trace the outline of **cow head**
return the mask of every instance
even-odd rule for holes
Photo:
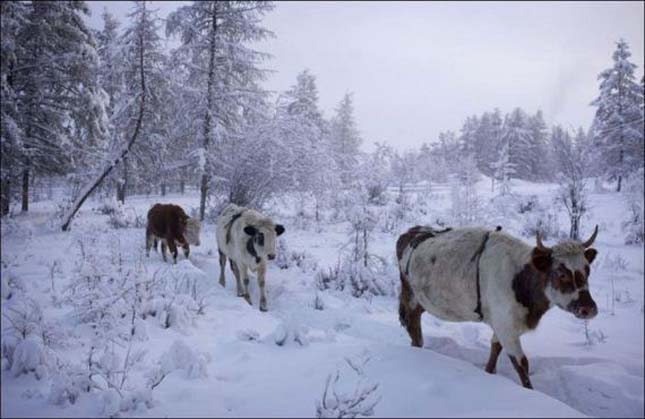
[[[199,220],[191,217],[186,220],[186,224],[184,236],[187,242],[192,245],[199,246],[200,244],[200,233],[201,225]]]
[[[590,247],[596,238],[598,231],[597,225],[592,235],[588,240],[582,242],[569,240],[561,242],[551,248],[544,246],[538,232],[537,239],[537,246],[533,249],[532,260],[534,267],[545,275],[545,293],[550,302],[582,319],[594,318],[597,313],[597,307],[589,291],[588,281],[590,274],[590,266],[597,254],[596,249]]]
[[[252,246],[256,254],[256,257],[260,258],[265,257],[272,261],[276,256],[276,237],[282,234],[285,230],[283,226],[279,224],[275,224],[269,220],[263,220],[253,225],[248,225],[244,227],[244,232],[251,237],[247,247]]]

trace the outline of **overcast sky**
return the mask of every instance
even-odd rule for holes
[[[580,126],[588,128],[595,110],[588,104],[598,93],[597,74],[609,67],[616,40],[623,36],[630,46],[639,82],[643,72],[644,2],[389,2],[277,2],[275,9],[266,16],[264,25],[276,34],[276,38],[257,44],[256,48],[274,56],[267,66],[275,72],[264,85],[269,90],[282,91],[293,85],[297,74],[306,67],[316,76],[321,106],[326,116],[330,116],[345,92],[354,92],[357,122],[367,151],[374,141],[386,142],[401,150],[418,146],[424,141],[434,141],[441,130],[459,130],[465,117],[498,107],[505,113],[517,105],[532,113],[541,108],[548,123],[559,123],[569,128]],[[126,2],[98,2],[88,2],[93,14],[89,23],[96,28],[101,26],[100,12],[106,7],[122,21],[131,5]],[[163,18],[183,2],[151,2]]]

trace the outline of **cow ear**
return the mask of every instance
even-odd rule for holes
[[[537,270],[543,272],[548,272],[551,267],[552,263],[552,253],[550,249],[547,251],[541,250],[536,247],[532,253],[532,263]]]
[[[247,226],[245,227],[244,228],[244,232],[249,235],[252,236],[256,234],[257,233],[257,229],[253,226]]]
[[[592,248],[589,248],[584,251],[584,255],[587,260],[589,263],[590,264],[593,262],[598,253],[596,249]]]
[[[284,233],[285,229],[283,225],[279,224],[278,223],[275,227],[276,235],[279,236]]]

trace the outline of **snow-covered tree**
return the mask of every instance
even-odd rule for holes
[[[336,112],[331,121],[330,138],[334,153],[340,172],[341,180],[343,185],[347,186],[353,181],[352,170],[356,165],[359,148],[362,141],[356,123],[354,113],[353,97],[351,93],[346,93],[335,111]]]
[[[617,42],[616,49],[612,56],[614,63],[612,67],[600,73],[598,77],[600,81],[600,95],[590,104],[597,107],[592,127],[595,145],[604,172],[610,180],[617,180],[617,191],[621,191],[622,180],[643,166],[644,129],[643,124],[643,88],[639,85],[635,78],[634,72],[636,65],[629,61],[631,53],[626,42],[622,39]]]
[[[394,152],[391,147],[385,144],[376,142],[374,151],[368,155],[363,160],[363,165],[360,176],[364,183],[368,198],[368,203],[377,204],[384,204],[386,199],[386,193],[388,184],[391,177],[390,168]]]
[[[529,116],[527,122],[527,127],[529,134],[530,141],[528,149],[529,155],[529,170],[528,175],[530,179],[541,180],[546,180],[550,178],[551,170],[549,166],[550,159],[549,156],[548,130],[541,110],[538,110],[535,115]]]
[[[530,175],[532,166],[530,154],[531,143],[530,134],[527,125],[528,118],[525,112],[519,108],[515,108],[510,114],[506,115],[501,140],[503,147],[508,147],[507,151],[510,163],[514,165],[515,172],[511,176],[519,178],[530,178]]]
[[[499,145],[502,133],[503,120],[499,109],[496,109],[492,112],[486,112],[482,115],[475,135],[476,141],[475,154],[479,171],[487,176],[491,177],[492,186],[494,189],[494,174],[495,170],[493,165],[498,159]]]
[[[501,195],[505,195],[511,192],[510,179],[516,174],[515,164],[511,162],[511,148],[509,142],[504,142],[499,150],[498,160],[492,164],[494,171],[493,177],[499,184],[499,192]]]
[[[397,152],[394,152],[391,162],[391,176],[399,190],[399,200],[404,193],[404,188],[406,184],[414,182],[417,178],[417,168],[418,154],[411,150],[407,150],[401,154]]]
[[[554,149],[559,171],[558,180],[560,187],[558,191],[557,199],[565,206],[570,219],[570,229],[569,236],[571,239],[578,240],[580,231],[580,221],[583,216],[588,210],[587,193],[585,179],[585,166],[582,152],[580,146],[573,141],[568,132],[557,126],[552,129],[551,139]]]
[[[274,124],[275,134],[285,145],[286,154],[282,156],[281,161],[288,173],[286,181],[290,188],[300,193],[302,201],[314,198],[316,216],[318,220],[320,204],[325,195],[333,186],[337,179],[335,165],[327,135],[328,127],[318,106],[318,93],[315,78],[307,69],[297,76],[296,84],[283,94],[278,101]]]
[[[29,3],[26,21],[16,35],[22,53],[17,56],[17,67],[12,74],[14,90],[22,92],[15,100],[20,117],[19,125],[24,133],[21,150],[22,174],[22,211],[28,211],[30,177],[35,174],[63,174],[85,162],[89,163],[89,156],[105,147],[107,124],[105,109],[107,99],[104,91],[97,86],[97,56],[93,34],[84,23],[82,15],[88,14],[89,10],[84,2],[68,2],[40,1]]]
[[[148,107],[142,122],[141,140],[134,145],[130,154],[123,162],[117,185],[117,200],[124,202],[128,185],[140,182],[150,185],[163,183],[165,173],[163,168],[168,156],[168,125],[169,117],[172,112],[172,98],[169,89],[166,61],[159,32],[160,21],[155,10],[150,8],[146,1],[135,1],[128,16],[130,24],[125,27],[121,39],[123,59],[123,78],[124,82],[118,114],[114,116],[117,129],[115,149],[121,148],[128,135],[133,129],[138,111],[135,100],[140,91],[139,50],[143,47],[143,70],[146,81]],[[142,43],[138,42],[141,37]]]
[[[23,134],[18,111],[18,107],[16,71],[19,57],[25,55],[17,38],[18,34],[26,23],[28,8],[27,3],[16,1],[5,1],[0,4],[0,20],[1,39],[0,62],[0,148],[0,215],[3,216],[9,213],[12,192],[17,181],[22,161],[22,138]]]
[[[261,17],[274,7],[270,2],[254,1],[195,1],[189,5],[183,6],[168,16],[166,31],[169,35],[179,34],[181,38],[180,55],[188,59],[186,63],[191,87],[197,92],[195,107],[201,113],[199,121],[202,127],[201,144],[198,155],[201,164],[200,207],[200,218],[203,219],[218,151],[225,141],[234,141],[240,138],[244,115],[252,112],[258,101],[266,97],[257,84],[266,73],[258,66],[267,56],[248,47],[249,42],[262,40],[273,34],[259,25]]]

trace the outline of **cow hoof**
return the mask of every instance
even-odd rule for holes
[[[490,374],[496,374],[496,368],[492,368],[492,369],[487,367],[486,369],[485,367],[485,371]]]
[[[260,306],[259,309],[262,312],[267,312],[268,310],[266,306]]]
[[[221,286],[225,288],[225,282],[221,280],[220,279],[219,283]]]
[[[244,296],[243,294],[243,298],[247,301],[249,305],[252,305],[251,299],[249,294],[245,294]]]

